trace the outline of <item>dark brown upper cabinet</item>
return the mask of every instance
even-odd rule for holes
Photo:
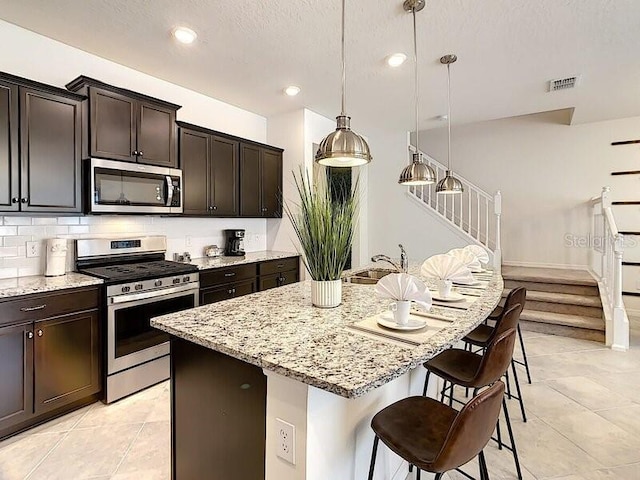
[[[82,208],[81,185],[82,96],[57,88],[6,74],[0,74],[0,211],[65,213],[80,212]]]
[[[239,140],[203,128],[191,126],[179,122],[180,127],[180,167],[183,171],[183,178],[184,214],[199,215],[207,215],[225,217],[239,217]]]
[[[251,144],[241,143],[240,148],[240,200],[241,216],[248,217],[282,218],[282,203],[281,199],[282,183],[282,150]]]
[[[0,208],[4,211],[19,211],[19,156],[18,144],[19,127],[18,86],[0,79]]]
[[[82,93],[88,97],[88,110],[86,126],[88,130],[83,154],[88,157],[95,157],[134,162],[174,168],[178,165],[176,151],[177,141],[176,112],[180,106],[138,93],[110,85],[88,77],[81,76],[66,85],[70,91]]]

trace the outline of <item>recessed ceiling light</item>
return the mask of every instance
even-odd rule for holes
[[[396,53],[387,57],[386,61],[389,66],[395,68],[400,66],[406,61],[407,57],[405,54],[401,53]]]
[[[299,94],[301,90],[300,87],[296,86],[287,86],[284,91],[286,95],[291,96],[295,96]]]
[[[186,27],[178,27],[173,30],[173,35],[178,42],[185,44],[191,44],[196,40],[197,36],[196,32]]]

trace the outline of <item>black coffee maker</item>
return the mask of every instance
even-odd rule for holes
[[[225,255],[230,256],[245,256],[244,245],[245,229],[235,229],[233,230],[224,230],[226,242],[225,245]]]

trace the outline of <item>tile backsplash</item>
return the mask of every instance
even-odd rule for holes
[[[79,238],[108,237],[122,237],[140,235],[165,235],[167,239],[167,258],[172,260],[174,251],[180,253],[188,251],[193,258],[202,257],[205,246],[215,244],[224,246],[223,229],[245,228],[245,251],[255,251],[266,250],[267,241],[266,220],[251,219],[179,218],[144,216],[103,216],[55,217],[0,216],[0,278],[20,277],[43,274],[45,265],[45,239],[56,237],[69,238],[69,252],[67,258],[67,271],[74,270],[75,257],[73,240]],[[40,242],[42,253],[40,257],[27,258],[26,244],[30,241]]]

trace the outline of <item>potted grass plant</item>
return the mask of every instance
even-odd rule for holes
[[[342,284],[341,276],[350,257],[352,246],[358,206],[357,192],[358,188],[358,180],[354,184],[354,189],[349,185],[327,181],[325,186],[315,188],[310,181],[308,173],[301,167],[299,175],[293,174],[295,183],[300,199],[298,204],[285,204],[285,211],[292,224],[300,245],[303,262],[312,279],[312,305],[325,308],[337,307],[341,302]]]

